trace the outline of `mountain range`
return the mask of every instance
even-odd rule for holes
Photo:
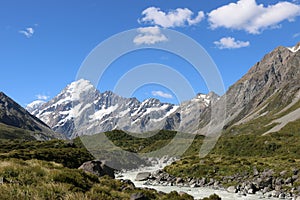
[[[139,133],[155,131],[164,129],[169,130],[189,130],[193,132],[197,129],[197,122],[202,111],[209,105],[212,100],[216,100],[218,96],[212,92],[206,95],[202,94],[198,94],[195,98],[180,105],[181,106],[161,102],[157,99],[151,98],[141,102],[134,98],[124,98],[110,91],[101,93],[87,80],[81,79],[70,84],[54,98],[48,102],[41,105],[35,105],[35,109],[28,107],[32,114],[39,118],[51,127],[54,131],[65,134],[68,138],[73,138],[82,135],[89,135],[116,129]]]
[[[190,100],[177,105],[162,102],[153,98],[141,102],[135,98],[128,98],[122,97],[110,91],[102,92],[98,91],[89,81],[81,79],[70,84],[55,97],[48,102],[36,101],[30,104],[26,108],[31,114],[21,108],[1,92],[1,114],[0,123],[25,129],[34,132],[39,131],[58,138],[59,134],[54,135],[54,132],[60,133],[69,138],[74,138],[81,135],[91,135],[96,133],[118,129],[134,133],[153,132],[163,129],[179,131],[189,133],[207,134],[207,127],[211,126],[212,120],[216,124],[222,124],[222,130],[236,134],[247,131],[252,131],[264,134],[278,131],[290,122],[300,119],[300,42],[295,47],[289,48],[280,46],[264,56],[262,60],[256,63],[243,77],[230,87],[226,93],[220,97],[214,93],[200,94]],[[221,110],[225,113],[223,124],[219,120],[223,119],[211,119],[212,115],[216,117]],[[15,108],[19,112],[12,112],[11,107]],[[10,116],[17,115],[17,120]]]

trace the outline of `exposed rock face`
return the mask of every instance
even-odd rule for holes
[[[81,79],[68,85],[61,93],[51,100],[31,112],[50,126],[53,130],[64,134],[69,138],[73,138],[82,135],[89,135],[116,129],[139,133],[161,130],[163,129],[187,131],[191,133],[197,129],[200,114],[205,108],[209,106],[210,102],[218,97],[215,93],[209,93],[208,95],[200,94],[190,101],[185,102],[180,106],[167,103],[162,103],[158,100],[153,98],[140,102],[135,98],[124,98],[117,95],[110,91],[102,93],[95,89],[89,81]]]
[[[231,124],[240,121],[257,108],[275,93],[285,93],[279,103],[284,104],[290,99],[294,97],[295,93],[300,90],[300,56],[299,52],[293,53],[284,47],[277,47],[275,50],[268,54],[259,62],[250,69],[246,75],[241,78],[238,82],[231,86],[226,94],[227,102],[227,111],[229,119],[232,119]]]
[[[0,92],[0,123],[13,127],[24,129],[32,132],[31,136],[37,139],[45,140],[53,138],[64,138],[63,135],[54,133],[47,125],[36,117],[32,115],[22,107],[10,98],[4,94],[5,93]]]
[[[244,76],[228,89],[228,91],[214,104],[215,108],[221,107],[221,104],[226,105],[226,112],[225,129],[234,125],[242,124],[265,115],[267,117],[275,116],[281,112],[285,111],[300,100],[300,51],[291,51],[290,49],[283,47],[278,47],[273,51],[265,56],[262,60],[254,65]],[[209,123],[211,114],[211,108],[206,110],[201,115],[200,125],[205,131],[205,126]],[[295,110],[296,113],[292,113],[288,116],[278,121],[279,123],[293,121],[300,118],[300,110]]]
[[[115,170],[105,165],[105,162],[101,161],[93,160],[95,161],[88,161],[82,164],[79,168],[85,171],[96,175],[100,177],[107,175],[111,177],[111,178],[115,178],[114,171]]]

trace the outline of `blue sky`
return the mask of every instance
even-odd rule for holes
[[[114,35],[124,31],[136,28],[146,31],[150,34],[151,38],[141,38],[137,42],[144,43],[159,42],[164,42],[164,36],[153,32],[156,28],[176,30],[192,38],[204,47],[216,64],[224,81],[226,89],[240,78],[258,61],[268,52],[280,45],[290,47],[300,41],[300,4],[298,0],[283,1],[271,0],[267,1],[243,0],[236,1],[222,0],[215,1],[193,0],[105,0],[101,1],[93,0],[69,0],[61,1],[55,0],[47,1],[29,0],[25,1],[17,0],[1,0],[0,5],[0,51],[1,55],[0,64],[1,68],[0,89],[23,106],[37,99],[47,100],[55,96],[68,84],[75,80],[79,68],[86,57],[99,43]],[[97,87],[102,91],[113,89],[117,78],[130,69],[138,65],[154,62],[170,66],[184,74],[191,84],[195,92],[208,92],[206,85],[201,78],[193,70],[189,63],[175,55],[157,50],[147,50],[130,53],[121,57],[112,64],[103,83]],[[151,97],[158,98],[163,101],[177,103],[176,96],[169,88],[153,84],[139,88],[134,94],[141,100]]]

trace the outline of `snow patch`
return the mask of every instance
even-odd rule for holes
[[[112,106],[106,109],[102,109],[97,111],[92,115],[90,116],[90,120],[93,121],[102,119],[105,115],[109,114],[116,110],[119,106],[117,103],[115,106]]]
[[[289,50],[294,53],[300,50],[300,44],[299,42],[296,46],[292,47],[288,47]]]
[[[41,100],[36,100],[32,102],[26,106],[26,110],[31,113],[33,112],[40,107],[45,103],[46,103],[45,101]]]
[[[163,117],[156,119],[149,119],[154,122],[159,122],[165,119],[169,116],[175,112],[176,112],[176,110],[180,107],[178,106],[172,106],[174,107],[170,110],[164,115],[163,116]]]

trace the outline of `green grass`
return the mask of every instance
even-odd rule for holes
[[[33,132],[28,130],[23,129],[14,127],[1,123],[0,124],[0,139],[21,139],[30,140],[34,140],[36,139],[32,136]]]
[[[71,200],[84,199],[104,199],[108,200],[113,199],[130,199],[131,194],[140,192],[149,199],[176,199],[174,200],[193,199],[188,195],[180,196],[176,191],[169,194],[160,194],[154,190],[133,188],[130,184],[115,180],[105,176],[100,178],[92,174],[83,172],[82,170],[65,168],[63,165],[52,162],[36,160],[31,160],[23,161],[19,159],[6,159],[0,161],[0,175],[3,179],[4,183],[0,185],[0,199],[12,200],[19,199],[34,199],[38,200],[47,199],[67,199]]]
[[[75,143],[68,141],[57,140],[43,141],[37,141],[15,140],[0,140],[0,159],[15,158],[25,160],[36,159],[48,161],[52,161],[63,164],[66,167],[73,168],[77,168],[84,162],[89,160],[93,160],[94,158],[85,148],[81,146],[80,141],[76,141]]]
[[[173,137],[178,133],[174,131],[168,131],[164,130],[160,131],[152,136],[147,137],[147,134],[152,135],[152,133],[150,133],[143,134],[143,138],[133,136],[122,131],[114,130],[116,131],[106,132],[105,134],[108,138],[115,145],[122,148],[124,150],[132,152],[148,152],[153,151],[159,149],[168,144]]]

